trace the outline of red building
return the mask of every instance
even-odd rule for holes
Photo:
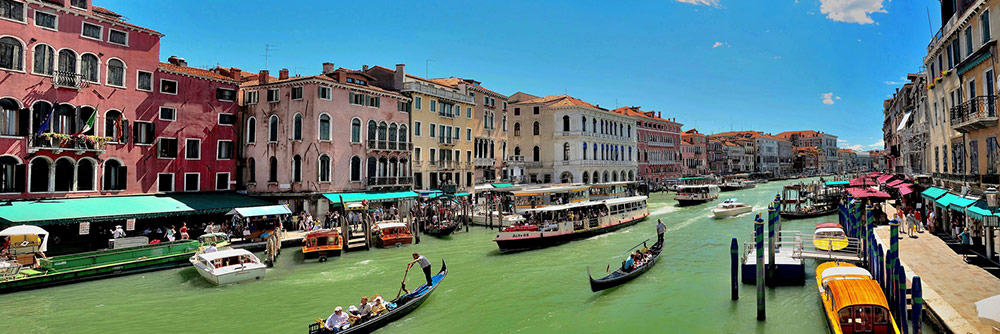
[[[681,141],[680,130],[682,124],[677,122],[673,119],[663,119],[661,113],[652,111],[642,111],[640,106],[630,106],[619,108],[612,111],[613,112],[633,117],[635,119],[637,132],[638,166],[639,179],[657,183],[669,178],[677,178],[681,176],[683,171],[680,146]]]
[[[39,1],[0,0],[0,151],[0,199],[113,195],[182,191],[228,190],[234,178],[237,103],[238,82],[215,71],[187,67],[184,59],[172,57],[170,63],[159,63],[159,32],[125,22],[119,14],[91,4],[91,0]]]

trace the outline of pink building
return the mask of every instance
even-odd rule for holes
[[[698,132],[696,129],[691,129],[684,132],[681,136],[681,147],[683,163],[683,176],[698,176],[708,174],[707,157],[707,136]]]
[[[0,163],[0,199],[19,199],[153,193],[162,192],[228,190],[234,178],[237,105],[235,101],[238,87],[235,80],[212,71],[188,67],[182,58],[171,57],[171,63],[159,63],[160,32],[126,23],[117,13],[91,4],[90,0],[34,1],[0,0]]]
[[[375,78],[360,71],[334,67],[333,63],[323,63],[321,74],[309,76],[290,76],[284,68],[275,79],[266,71],[260,71],[256,78],[241,85],[242,104],[245,108],[244,141],[246,163],[244,176],[248,192],[257,196],[272,197],[290,205],[294,211],[305,210],[317,216],[324,215],[329,209],[329,202],[321,194],[354,191],[381,191],[395,189],[409,189],[412,184],[410,164],[409,115],[410,99],[398,93],[374,86]]]
[[[663,119],[661,113],[652,111],[643,111],[637,105],[613,110],[613,112],[630,116],[635,119],[637,132],[638,166],[638,173],[641,180],[657,183],[669,178],[677,178],[681,176],[683,171],[681,156],[681,142],[680,129],[682,125],[673,119]]]

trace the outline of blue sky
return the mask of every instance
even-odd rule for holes
[[[366,64],[387,66],[405,62],[409,73],[422,76],[472,78],[503,94],[522,91],[537,95],[566,93],[604,107],[635,105],[658,111],[704,133],[749,129],[773,132],[814,128],[840,136],[840,147],[881,148],[882,101],[903,83],[906,73],[919,71],[931,31],[940,28],[938,0],[680,0],[622,3],[610,1],[413,1],[173,1],[95,0],[95,4],[122,13],[133,23],[163,32],[161,61],[172,55],[184,56],[192,66],[232,66],[255,72],[265,67],[265,44],[272,44],[268,67],[274,73],[283,66],[295,74],[317,74],[325,60],[354,70]]]

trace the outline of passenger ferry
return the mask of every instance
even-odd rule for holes
[[[503,229],[494,240],[502,253],[547,247],[616,230],[637,223],[649,215],[646,196],[633,196],[621,198],[565,204],[525,210],[526,224],[511,226]]]
[[[636,189],[638,188],[638,181],[621,181],[619,182],[602,183],[590,185],[590,200],[596,201],[616,198],[627,197],[631,194],[634,194]]]
[[[816,270],[816,280],[824,310],[828,319],[829,332],[835,334],[854,334],[858,333],[887,334],[898,334],[899,330],[888,308],[888,304],[879,284],[875,281],[867,270],[847,263],[839,262],[827,262],[818,266]]]
[[[569,204],[585,202],[590,200],[590,187],[586,185],[574,185],[572,186],[551,186],[515,191],[513,191],[514,204],[516,213],[523,213],[529,210],[543,208],[548,206]]]
[[[720,190],[718,186],[710,184],[704,184],[702,185],[681,185],[677,187],[675,198],[678,202],[678,206],[687,206],[700,204],[717,199],[719,195]]]

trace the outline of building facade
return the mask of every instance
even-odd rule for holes
[[[506,165],[503,158],[508,151],[507,140],[509,133],[507,123],[508,102],[506,96],[483,87],[480,82],[471,79],[445,78],[443,79],[431,79],[440,84],[453,87],[473,98],[474,102],[472,135],[474,144],[473,152],[474,184],[490,183],[502,179],[506,179]]]
[[[682,173],[680,146],[680,128],[682,124],[678,123],[673,119],[663,119],[661,113],[652,111],[643,111],[637,106],[616,108],[612,112],[628,116],[634,119],[635,126],[637,130],[638,170],[639,179],[654,183],[658,183],[667,179],[680,177]]]
[[[792,131],[784,132],[774,135],[779,138],[790,141],[796,147],[816,147],[820,155],[820,172],[827,173],[832,173],[836,171],[838,166],[837,145],[837,136],[827,133],[811,130],[806,130],[802,131]]]
[[[682,144],[683,176],[694,176],[707,175],[709,172],[707,158],[707,136],[698,132],[696,129],[691,129],[681,133]]]

